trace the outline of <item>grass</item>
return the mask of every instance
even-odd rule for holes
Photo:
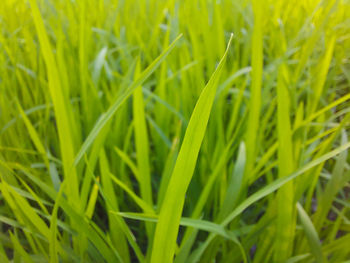
[[[349,185],[350,179],[349,139],[350,109],[350,2],[346,0],[270,1],[216,1],[96,0],[92,1],[34,0],[6,0],[0,8],[0,262],[149,262],[153,263],[212,262],[348,262],[350,237]]]

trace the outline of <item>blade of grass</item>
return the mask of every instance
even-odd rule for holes
[[[91,219],[93,215],[95,208],[97,200],[99,188],[99,186],[95,183],[92,188],[89,198],[88,204],[86,209],[85,214],[87,217],[87,218]],[[99,178],[98,176],[96,180],[99,182]]]
[[[180,220],[180,225],[194,228],[196,229],[205,231],[210,233],[214,233],[234,242],[239,248],[242,254],[245,263],[247,262],[247,257],[242,245],[239,241],[235,232],[226,230],[224,227],[215,223],[208,221],[197,219],[186,218],[182,217]],[[119,212],[111,212],[121,216],[127,218],[145,221],[152,222],[158,222],[158,218],[156,215],[148,214],[133,213]]]
[[[232,40],[232,33],[227,48],[218,66],[202,92],[193,111],[176,163],[171,177],[169,183],[160,212],[159,219],[156,228],[151,259],[151,263],[165,263],[172,262],[175,251],[177,235],[186,192],[194,171],[200,148],[205,132],[213,102],[215,98],[217,83]]]
[[[49,166],[49,162],[47,157],[45,148],[42,143],[40,139],[39,135],[33,126],[31,122],[27,116],[18,102],[17,101],[17,106],[21,115],[22,118],[25,124],[29,134],[35,146],[38,151],[42,156],[44,160],[46,166],[48,170],[50,169]]]
[[[120,180],[115,177],[112,173],[109,173],[109,175],[112,181],[114,182],[124,190],[135,202],[141,209],[148,213],[154,213],[154,212],[151,205],[150,207],[149,204],[135,194],[133,190],[131,189]]]
[[[294,171],[294,159],[291,124],[290,121],[290,100],[288,88],[289,78],[289,73],[285,64],[282,63],[279,68],[277,83],[277,105],[278,111],[277,115],[278,145],[278,177],[282,178],[290,174]],[[292,254],[294,239],[295,221],[294,188],[294,183],[291,181],[279,189],[276,198],[278,213],[277,215],[275,244],[274,253],[274,262],[283,262],[289,258]],[[284,47],[286,45],[283,37],[281,37],[279,43]]]
[[[140,182],[140,177],[138,168],[136,166],[129,156],[123,151],[117,147],[114,147],[114,148],[116,152],[122,160],[124,162],[125,162],[132,172],[137,180]]]
[[[239,205],[222,221],[221,225],[226,226],[235,218],[251,205],[257,201],[270,194],[280,188],[287,183],[301,175],[312,168],[334,157],[344,151],[350,148],[350,143],[347,143],[333,150],[310,162],[299,169],[295,172],[287,176],[278,179],[263,188],[250,196],[246,199]],[[198,262],[205,250],[211,242],[215,237],[215,234],[211,234],[201,246],[193,253],[189,262]]]
[[[299,218],[306,235],[310,245],[312,253],[314,256],[316,260],[316,262],[321,263],[326,262],[322,252],[322,248],[320,240],[318,236],[318,234],[312,222],[310,217],[308,216],[306,212],[300,204],[301,203],[297,203],[296,207],[297,207]]]
[[[142,91],[142,86],[138,86],[134,91],[133,96],[133,112],[134,122],[135,144],[137,163],[139,174],[139,178],[141,194],[142,199],[151,206],[153,205],[150,169],[149,156],[149,139],[145,117],[144,102]],[[136,65],[135,72],[134,74],[136,79],[139,77],[140,65],[140,61],[138,61]],[[151,229],[148,229],[148,235],[151,235]]]
[[[17,237],[16,235],[15,235],[11,232],[9,232],[10,237],[13,245],[14,245],[16,251],[18,251],[21,256],[22,256],[24,261],[30,263],[34,263],[34,262],[30,256],[24,249]]]
[[[102,114],[94,126],[85,140],[78,153],[75,158],[74,164],[77,165],[92,143],[101,130],[113,116],[119,108],[126,100],[126,99],[130,97],[136,88],[140,86],[159,66],[161,63],[168,55],[171,51],[176,45],[177,41],[183,36],[181,34],[153,61],[140,75],[137,80],[134,81],[113,103],[106,112]]]
[[[69,101],[65,96],[63,88],[61,84],[59,73],[53,52],[52,51],[48,36],[45,29],[43,20],[38,7],[36,0],[29,0],[36,29],[37,31],[42,52],[44,58],[49,79],[49,83],[48,84],[51,97],[54,106],[55,116],[57,120],[57,126],[60,140],[60,148],[62,157],[65,176],[68,180],[70,201],[78,207],[79,201],[78,178],[75,167],[73,167],[74,157],[74,141],[72,129],[74,124],[70,119],[72,115]]]
[[[63,182],[58,192],[54,207],[53,208],[51,216],[50,225],[50,240],[49,245],[50,259],[50,263],[57,263],[59,262],[58,255],[57,230],[57,214],[60,202],[61,197],[65,186],[65,182]]]
[[[218,217],[220,221],[221,220],[228,215],[231,210],[236,206],[239,200],[239,196],[242,184],[243,179],[246,160],[246,153],[245,146],[244,142],[241,142],[239,149],[238,156],[231,176],[229,179],[228,185],[224,201],[222,205],[220,213]]]
[[[111,239],[119,253],[125,262],[130,262],[129,250],[128,245],[126,241],[125,236],[131,240],[130,245],[134,250],[140,262],[144,261],[141,253],[137,249],[133,243],[134,238],[131,233],[124,221],[118,220],[115,216],[108,212],[108,219],[110,231]],[[103,196],[108,196],[110,202],[107,202],[106,206],[108,211],[113,209],[115,210],[119,210],[118,199],[114,189],[112,181],[109,176],[110,170],[109,163],[104,149],[101,149],[99,161],[100,165],[101,182],[102,186],[100,190]],[[127,232],[124,237],[123,231]],[[122,229],[124,225],[124,230]]]
[[[101,235],[97,233],[95,229],[91,226],[86,217],[84,217],[76,211],[75,207],[72,206],[67,200],[62,198],[60,204],[60,206],[69,217],[75,222],[79,222],[79,224],[73,224],[72,226],[75,231],[79,233],[83,233],[88,237],[91,242],[98,250],[107,262],[115,262],[115,260],[118,260],[119,256],[116,251],[113,251],[109,244],[105,235]],[[57,196],[57,192],[46,184],[28,172],[25,168],[18,165],[18,169],[22,170],[24,175],[31,181],[34,183],[45,193],[53,200],[55,200]]]
[[[251,54],[252,74],[251,95],[247,128],[246,138],[247,158],[247,164],[246,173],[249,174],[253,167],[255,160],[257,144],[256,146],[259,123],[259,120],[261,104],[262,72],[263,68],[263,9],[264,5],[262,1],[258,0],[253,0],[254,23],[253,32],[251,43]]]

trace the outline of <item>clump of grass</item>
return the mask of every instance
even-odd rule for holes
[[[350,260],[349,199],[349,149],[350,52],[349,1],[187,1],[97,0],[93,1],[7,0],[0,7],[0,235],[0,262],[9,262],[228,262],[346,262]]]

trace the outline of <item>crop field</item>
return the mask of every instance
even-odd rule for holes
[[[45,262],[56,263],[85,262],[198,263],[298,263],[350,263],[350,0],[1,0],[0,8],[0,262],[27,263]]]

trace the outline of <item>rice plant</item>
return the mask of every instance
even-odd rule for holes
[[[349,155],[350,93],[350,0],[344,0],[241,0],[90,0],[2,0],[0,7],[0,262],[149,262],[153,263],[240,262],[288,262],[350,262],[350,159]]]

